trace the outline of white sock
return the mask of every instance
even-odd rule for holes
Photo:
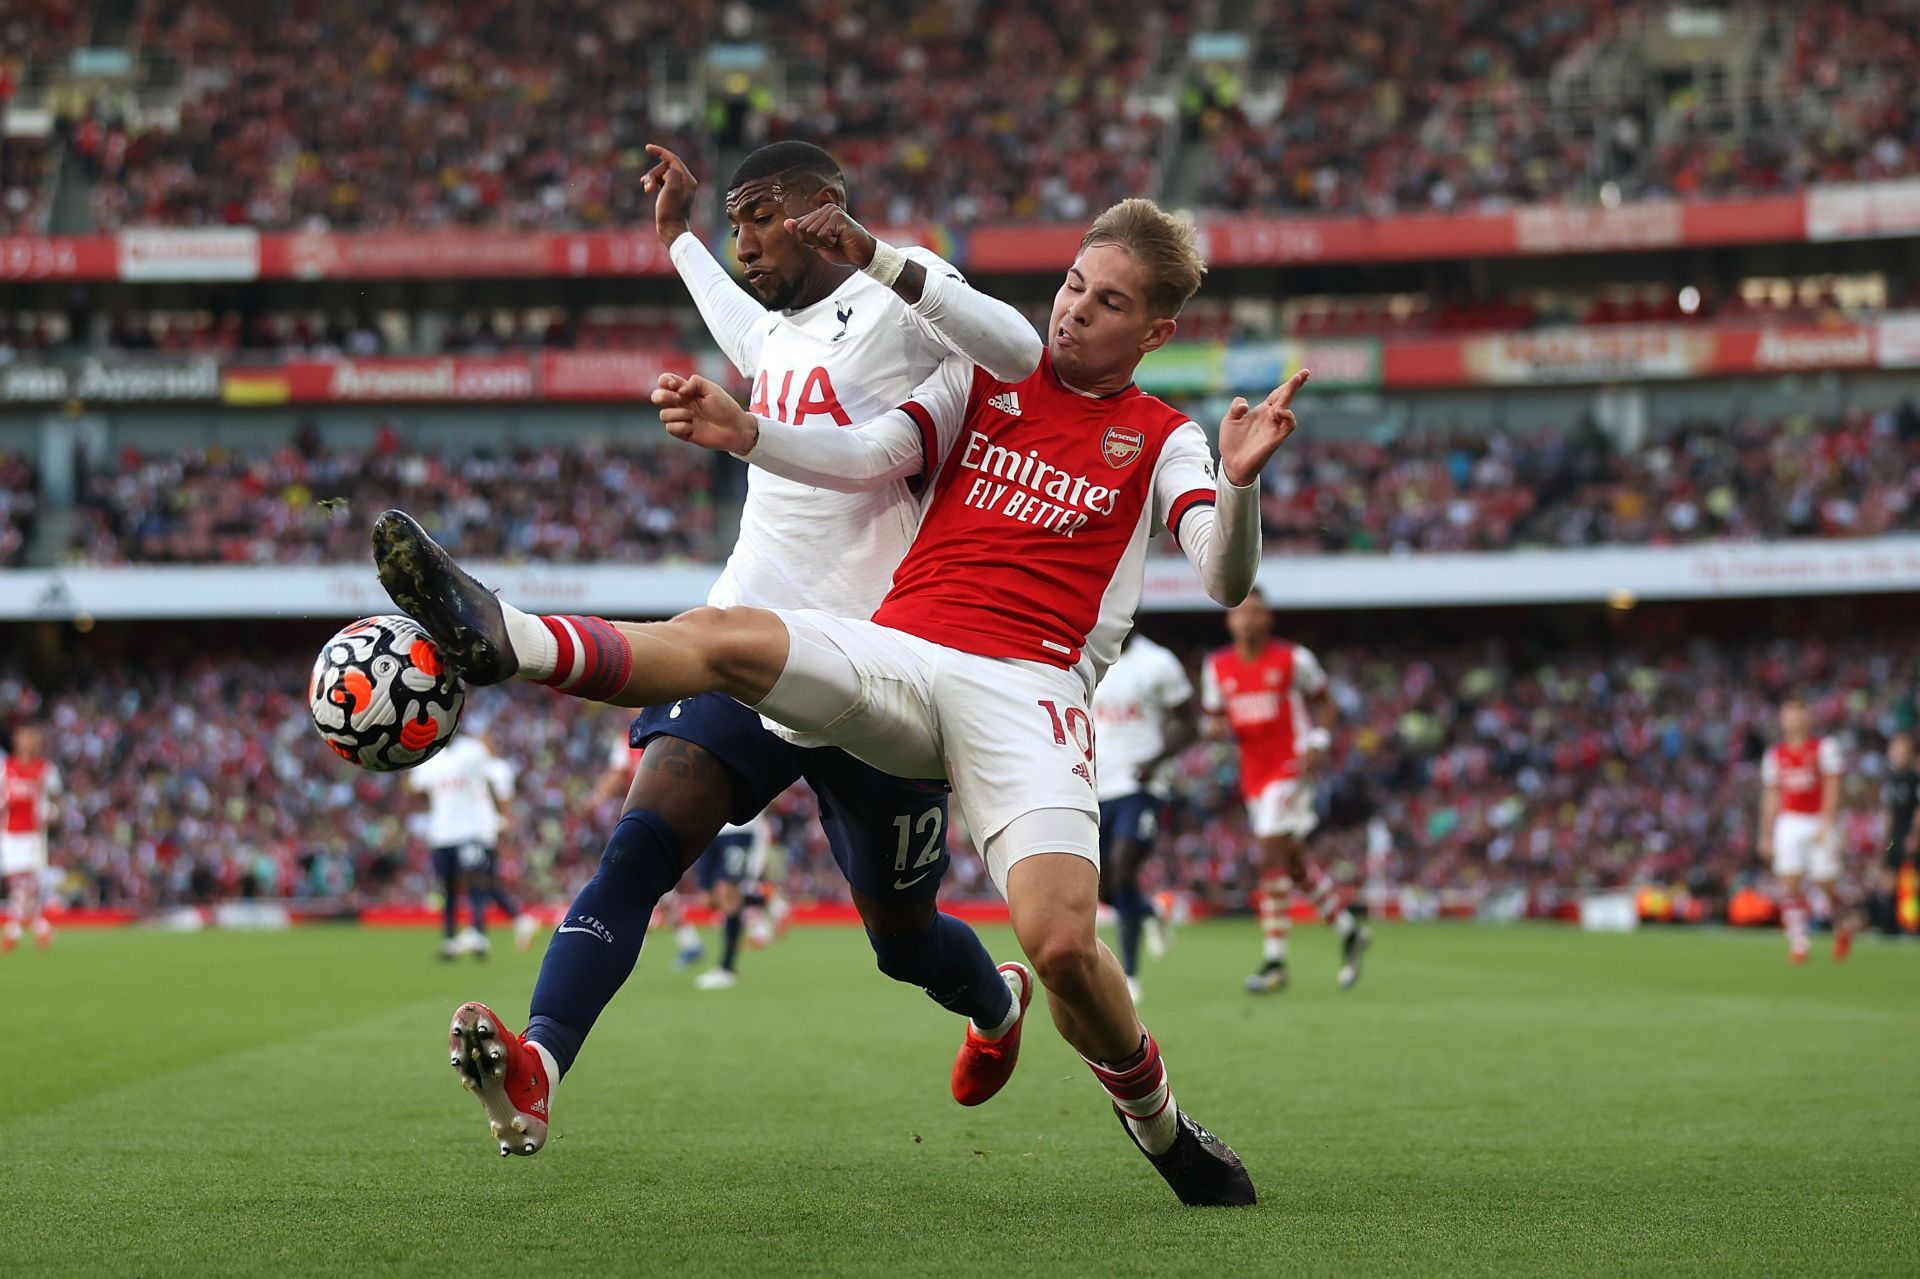
[[[1263,939],[1263,958],[1266,963],[1282,963],[1286,961],[1288,944],[1287,938],[1283,937],[1267,937]]]
[[[1006,1035],[1019,1020],[1022,1012],[1020,999],[1022,983],[1017,973],[1003,971],[1002,975],[1013,997],[1009,1011],[1001,1022],[992,1027],[982,1027],[976,1022],[970,1022],[977,1035],[989,1041],[996,1041]]]
[[[1178,1111],[1177,1102],[1169,1089],[1166,1095],[1166,1104],[1159,1114],[1148,1120],[1140,1120],[1128,1115],[1127,1124],[1146,1151],[1154,1155],[1162,1154],[1171,1147],[1177,1137]]]
[[[540,617],[525,612],[502,600],[500,602],[511,646],[519,665],[518,675],[528,679],[545,679],[555,674],[559,656],[557,643],[545,623]]]
[[[692,950],[700,948],[702,944],[698,930],[690,924],[682,923],[677,930],[676,940],[679,947],[684,950]]]
[[[1342,909],[1335,917],[1333,921],[1338,935],[1344,940],[1353,934],[1356,928],[1356,921],[1350,910]]]

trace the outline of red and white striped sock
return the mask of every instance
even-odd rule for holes
[[[1352,915],[1342,904],[1339,889],[1329,876],[1320,873],[1315,879],[1312,890],[1312,901],[1314,908],[1323,920],[1333,925],[1341,937],[1345,938],[1354,931],[1355,923]]]
[[[1150,1034],[1143,1034],[1141,1048],[1135,1055],[1115,1065],[1088,1060],[1088,1065],[1103,1088],[1122,1112],[1130,1129],[1145,1150],[1152,1155],[1162,1154],[1172,1145],[1177,1135],[1177,1109],[1157,1043]]]
[[[1783,927],[1789,941],[1791,952],[1802,953],[1808,949],[1809,909],[1804,896],[1795,895],[1788,898],[1783,906],[1782,915]]]
[[[544,644],[535,639],[523,645],[522,635],[533,635],[529,627],[514,628],[515,654],[520,661],[522,677],[585,700],[607,702],[625,688],[632,669],[633,655],[629,642],[614,625],[599,617],[571,615],[532,616],[546,634]]]
[[[1260,884],[1258,906],[1263,938],[1263,961],[1267,963],[1285,962],[1290,926],[1290,909],[1294,891],[1290,876],[1281,875],[1263,879]]]

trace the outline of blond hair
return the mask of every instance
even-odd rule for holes
[[[1134,197],[1120,201],[1103,212],[1088,229],[1081,242],[1081,251],[1098,244],[1116,245],[1148,270],[1147,303],[1155,315],[1174,317],[1199,288],[1207,268],[1197,248],[1195,229],[1189,220],[1163,211],[1150,199]]]

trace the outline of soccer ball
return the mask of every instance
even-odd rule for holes
[[[383,615],[354,622],[327,641],[316,660],[309,686],[310,714],[318,732],[336,754],[354,764],[373,771],[392,771],[414,767],[440,751],[456,731],[464,701],[464,685],[442,662],[437,647],[416,622],[402,615]]]

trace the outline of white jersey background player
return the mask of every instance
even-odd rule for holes
[[[1095,727],[1097,794],[1100,812],[1101,896],[1116,912],[1120,961],[1136,1000],[1140,998],[1138,963],[1142,937],[1156,954],[1164,950],[1165,927],[1139,883],[1141,865],[1154,849],[1168,795],[1164,779],[1165,765],[1198,736],[1192,711],[1193,687],[1187,672],[1173,653],[1137,632],[1130,637],[1094,693],[1092,709]]]
[[[496,904],[515,920],[516,939],[523,949],[530,945],[537,927],[536,921],[511,901],[500,887],[498,877],[498,843],[507,822],[504,810],[516,790],[513,766],[493,753],[484,732],[472,731],[458,736],[440,752],[407,773],[406,787],[428,799],[423,829],[444,898],[442,957],[450,959],[467,952],[483,958],[490,950],[485,921],[487,905]],[[463,886],[473,915],[467,929],[457,931],[457,905]]]
[[[15,730],[12,753],[0,753],[0,876],[8,885],[8,915],[0,932],[0,949],[11,951],[18,943],[23,926],[31,928],[40,947],[50,944],[53,930],[41,907],[41,880],[49,867],[48,834],[56,798],[61,792],[61,776],[56,766],[44,756],[41,730],[35,725],[23,725]]]

